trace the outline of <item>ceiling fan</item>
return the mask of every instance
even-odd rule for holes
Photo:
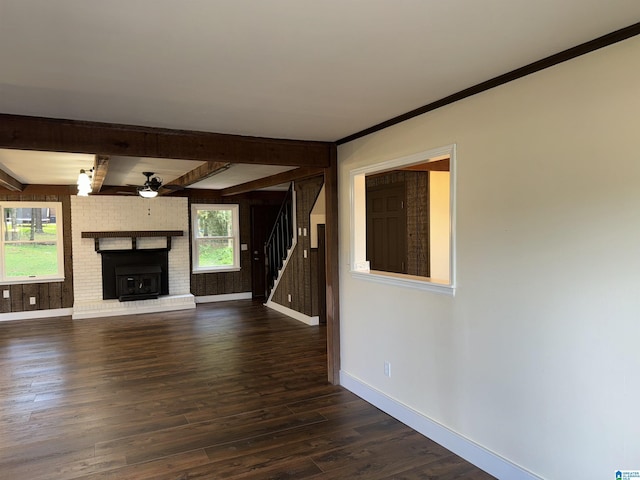
[[[169,183],[170,184],[164,184],[162,178],[155,176],[155,172],[142,172],[146,179],[143,185],[135,184],[127,184],[126,187],[134,187],[130,190],[126,190],[116,191],[117,194],[122,195],[138,195],[145,198],[153,198],[159,195],[160,188],[165,189],[168,191],[175,191],[184,190],[185,186],[181,185]]]
[[[154,176],[154,172],[142,172],[146,179],[145,183],[141,186],[137,186],[137,191],[139,195],[145,198],[153,198],[157,196],[159,190],[162,185],[162,179],[156,176]]]

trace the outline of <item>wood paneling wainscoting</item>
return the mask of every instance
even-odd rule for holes
[[[281,279],[274,293],[272,300],[281,305],[308,316],[318,316],[318,291],[312,288],[312,278],[317,276],[317,262],[313,263],[310,244],[311,227],[310,222],[310,215],[324,182],[323,176],[319,176],[295,182],[294,184],[296,195],[296,216],[297,230],[302,230],[307,235],[300,235],[296,232],[298,242],[284,271]],[[291,294],[291,303],[287,298]],[[303,255],[306,249],[307,256]]]
[[[309,327],[250,300],[201,305],[195,310],[71,321],[68,317],[0,323],[0,477],[35,480],[81,480],[278,479],[353,479],[404,480],[461,478],[483,480],[493,478],[340,387],[327,383],[326,327]]]

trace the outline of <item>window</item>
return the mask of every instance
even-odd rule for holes
[[[431,150],[350,171],[351,207],[351,270],[353,276],[363,279],[445,293],[453,294],[455,283],[455,234],[454,183],[455,145]]]
[[[239,227],[239,206],[235,204],[194,204],[191,209],[192,229],[192,254],[193,272],[197,273],[240,270]]]
[[[10,283],[19,283],[59,281],[64,279],[64,262],[62,220],[59,216],[63,210],[60,202],[35,203],[25,202],[3,202],[0,206],[2,213],[0,256],[1,272],[0,281],[5,284]]]

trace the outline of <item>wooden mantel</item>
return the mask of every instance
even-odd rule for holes
[[[183,236],[184,232],[181,230],[139,230],[137,231],[101,231],[81,232],[81,238],[93,238],[95,241],[95,250],[99,253],[101,252],[99,242],[101,238],[131,238],[132,242],[132,250],[137,250],[137,238],[150,237],[166,237],[167,243],[167,251],[171,249],[171,237],[179,236]]]

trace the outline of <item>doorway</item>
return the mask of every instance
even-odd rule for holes
[[[251,208],[251,237],[252,279],[252,299],[266,299],[266,267],[265,244],[270,234],[273,227],[279,211],[279,206],[265,205],[253,205]]]

